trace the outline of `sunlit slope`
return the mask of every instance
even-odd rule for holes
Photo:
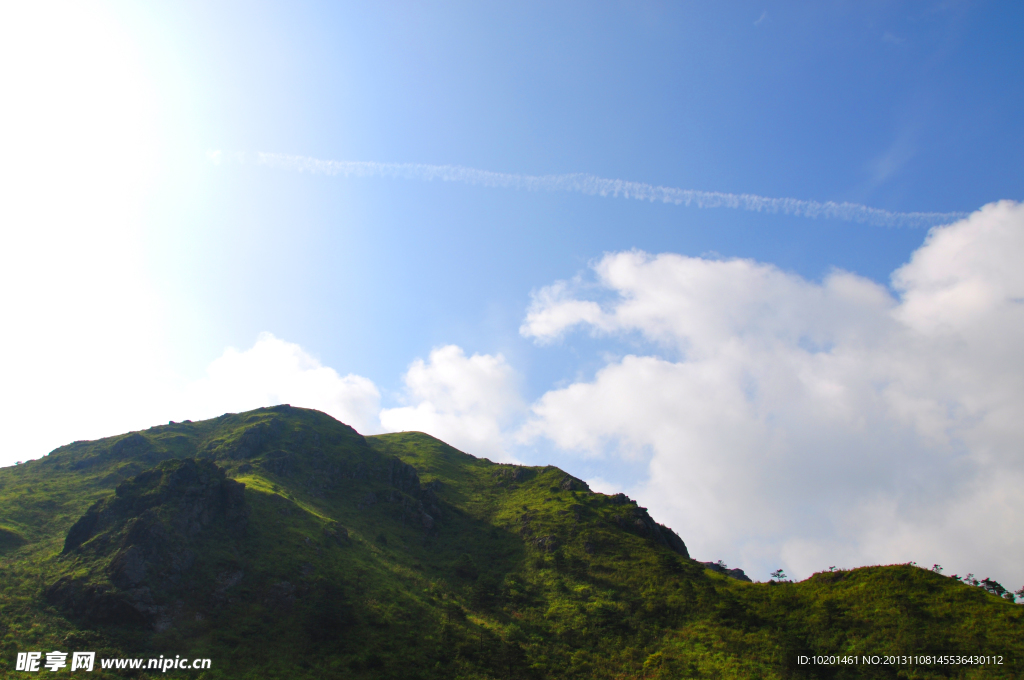
[[[97,651],[100,657],[209,656],[213,668],[193,677],[327,678],[690,677],[941,677],[1016,677],[1024,644],[1024,610],[977,589],[911,566],[876,567],[817,575],[799,584],[747,584],[714,574],[688,558],[682,540],[626,497],[597,494],[558,468],[501,465],[475,458],[419,432],[367,437],[317,411],[281,406],[194,423],[171,424],[93,442],[77,442],[30,463],[0,470],[0,673],[11,673],[17,651]],[[1003,655],[1002,667],[813,667],[797,663],[800,655],[971,654]]]

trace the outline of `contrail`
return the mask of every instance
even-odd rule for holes
[[[309,157],[259,152],[257,164],[294,171],[353,177],[385,177],[431,181],[437,180],[489,187],[543,191],[562,191],[609,197],[654,201],[701,208],[731,208],[757,212],[786,214],[814,218],[834,219],[892,227],[927,227],[954,222],[968,214],[959,212],[895,212],[854,203],[765,197],[759,195],[712,192],[651,185],[646,183],[604,178],[582,173],[551,175],[526,175],[502,173],[451,165],[322,160]],[[211,158],[217,160],[220,152],[212,152]]]

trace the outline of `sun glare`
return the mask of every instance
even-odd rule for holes
[[[141,213],[156,176],[158,145],[157,100],[130,32],[100,5],[69,2],[25,2],[0,5],[0,92],[8,104],[0,108],[0,222],[3,226],[4,246],[0,251],[0,282],[5,292],[2,304],[4,317],[18,319],[24,327],[0,340],[0,352],[22,359],[11,364],[7,378],[24,385],[36,385],[36,393],[16,395],[22,403],[80,401],[81,395],[52,393],[61,376],[95,373],[95,390],[118,380],[113,366],[128,374],[150,359],[154,339],[153,306],[141,250]]]

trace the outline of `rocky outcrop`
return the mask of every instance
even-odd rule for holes
[[[258,462],[260,468],[270,473],[282,478],[289,478],[293,476],[297,470],[297,466],[295,456],[282,451],[274,451],[261,458]]]
[[[532,478],[536,475],[536,471],[531,468],[525,466],[515,465],[499,464],[496,469],[491,474],[499,486],[512,486]]]
[[[662,542],[675,552],[685,558],[689,558],[689,554],[684,542],[671,528],[661,524],[656,524],[654,528],[656,532],[658,540]]]
[[[635,502],[623,494],[617,494],[608,498],[608,502],[614,505],[634,505],[628,513],[616,515],[616,523],[620,528],[634,532],[667,547],[683,557],[689,559],[688,551],[682,539],[670,528],[655,521],[648,513],[647,509],[637,506]]]
[[[257,456],[270,442],[278,440],[284,428],[284,424],[279,418],[275,417],[267,421],[258,423],[247,428],[238,439],[228,457],[235,459],[248,459]]]
[[[356,499],[357,510],[366,512],[379,505],[391,505],[400,507],[386,511],[401,519],[402,523],[407,525],[420,526],[428,533],[437,528],[443,516],[438,492],[443,485],[438,481],[422,484],[415,468],[396,457],[391,457],[383,470],[378,469],[375,474],[367,470],[363,463],[357,463],[353,468],[352,478],[357,479],[372,476],[382,477],[390,485],[390,489],[374,492],[370,490]]]
[[[115,439],[108,448],[94,447],[83,448],[79,445],[87,442],[79,442],[56,450],[65,455],[48,456],[47,463],[75,471],[108,466],[114,462],[129,462],[129,468],[138,464],[137,470],[156,463],[165,457],[147,437],[138,432],[133,432]]]
[[[120,484],[113,495],[94,503],[67,533],[62,554],[79,556],[94,565],[91,577],[79,579],[64,577],[46,589],[47,599],[70,615],[84,617],[98,623],[131,624],[146,622],[158,628],[166,624],[167,609],[154,593],[179,582],[182,575],[192,568],[200,548],[195,544],[201,535],[215,528],[220,540],[241,538],[245,533],[248,515],[243,484],[226,478],[223,471],[211,462],[191,459],[169,460]]]
[[[388,482],[393,488],[411,495],[417,495],[421,488],[419,476],[415,468],[396,457],[390,459],[387,472]]]
[[[221,519],[235,531],[244,531],[248,514],[244,497],[244,484],[226,478],[223,471],[213,463],[191,459],[179,459],[167,461],[118,485],[113,496],[98,501],[69,529],[62,553],[67,554],[90,540],[120,529],[126,544],[151,543],[151,537],[160,540],[167,538],[162,532],[172,531],[185,538],[194,536],[213,521]],[[148,530],[158,531],[158,536],[148,537]]]
[[[741,581],[752,582],[752,580],[746,575],[742,569],[736,568],[729,569],[724,563],[720,562],[701,562],[702,565],[711,570],[721,574]]]
[[[167,611],[166,607],[158,607],[154,602],[149,588],[140,588],[127,591],[120,590],[104,583],[89,583],[65,577],[60,579],[46,590],[45,594],[47,601],[69,615],[97,624],[109,624],[127,626],[152,626],[158,622]]]
[[[581,480],[570,475],[566,474],[559,483],[560,488],[565,491],[592,491],[587,484]]]

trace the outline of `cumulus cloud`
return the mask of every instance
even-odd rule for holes
[[[514,418],[525,411],[514,372],[501,355],[474,354],[468,357],[459,346],[449,345],[433,350],[426,361],[417,358],[404,374],[403,406],[381,409],[381,393],[370,379],[352,374],[344,376],[325,366],[299,346],[263,332],[253,347],[243,352],[230,347],[209,366],[205,377],[186,386],[182,394],[180,412],[196,414],[182,417],[202,418],[282,403],[320,410],[368,435],[385,431],[423,431],[471,454],[499,460],[512,460],[506,444],[506,431]]]
[[[152,426],[168,420],[198,420],[283,403],[320,410],[366,434],[383,432],[379,419],[381,395],[373,381],[359,375],[342,375],[322,364],[297,344],[286,342],[269,333],[261,333],[251,348],[240,350],[230,347],[208,365],[204,377],[186,381],[164,366],[156,339],[146,334],[152,329],[135,317],[111,348],[92,354],[93,361],[72,367],[59,353],[51,361],[22,367],[23,376],[13,376],[30,385],[33,369],[51,388],[38,388],[39,394],[30,393],[38,402],[16,401],[10,393],[0,395],[21,418],[21,425],[11,433],[13,444],[0,454],[0,466],[37,457],[72,440],[99,438]],[[60,369],[72,377],[66,389],[53,390],[52,386],[61,383]],[[61,418],[54,420],[54,411],[61,413]],[[15,375],[6,367],[3,375]]]
[[[383,427],[390,431],[423,431],[473,455],[504,461],[513,460],[507,445],[504,429],[524,408],[517,387],[515,374],[502,355],[475,354],[468,358],[459,346],[450,345],[433,350],[426,362],[421,359],[414,361],[404,377],[406,392],[404,396],[408,405],[381,411],[380,418]]]
[[[283,403],[320,410],[366,434],[381,432],[378,416],[380,405],[380,392],[370,379],[352,374],[341,376],[333,369],[322,364],[298,345],[277,338],[269,333],[262,333],[252,348],[244,351],[229,348],[207,368],[207,376],[185,387],[180,409],[196,418],[212,417],[225,412],[237,412]]]
[[[381,409],[381,392],[372,380],[355,374],[341,375],[299,346],[264,332],[248,350],[229,347],[206,367],[205,375],[195,380],[183,380],[165,367],[158,353],[132,353],[119,343],[93,363],[76,367],[74,388],[38,397],[69,415],[51,428],[18,427],[11,435],[13,444],[1,453],[0,466],[38,457],[73,439],[98,438],[174,420],[199,420],[284,403],[320,410],[368,435],[389,431],[423,431],[469,453],[501,461],[513,461],[509,432],[527,410],[518,390],[518,377],[501,355],[476,354],[469,356],[454,344],[433,350],[427,360],[416,359],[404,375],[405,389],[399,407]],[[46,410],[32,409],[5,393],[4,402],[31,424],[42,424],[50,415]],[[29,384],[32,370],[54,370],[54,365],[24,366],[21,382]],[[124,340],[138,340],[148,326],[126,330]],[[121,348],[120,364],[110,353]]]
[[[602,302],[587,299],[588,286],[561,282],[537,293],[520,332],[539,341],[552,341],[580,328],[607,336],[639,335],[650,349],[611,360],[592,378],[547,392],[533,405],[520,439],[547,438],[559,447],[590,457],[615,456],[647,460],[649,480],[634,492],[688,541],[696,555],[736,562],[763,578],[778,565],[801,576],[825,567],[916,560],[960,571],[982,571],[1014,583],[1023,579],[1024,543],[1018,528],[1024,523],[1024,461],[1019,444],[1024,434],[1024,367],[1019,350],[1024,340],[1024,207],[1011,201],[990,205],[952,225],[933,229],[911,260],[892,275],[892,291],[864,278],[838,270],[817,283],[752,260],[719,261],[638,251],[609,254],[593,266],[596,287],[613,298]]]

